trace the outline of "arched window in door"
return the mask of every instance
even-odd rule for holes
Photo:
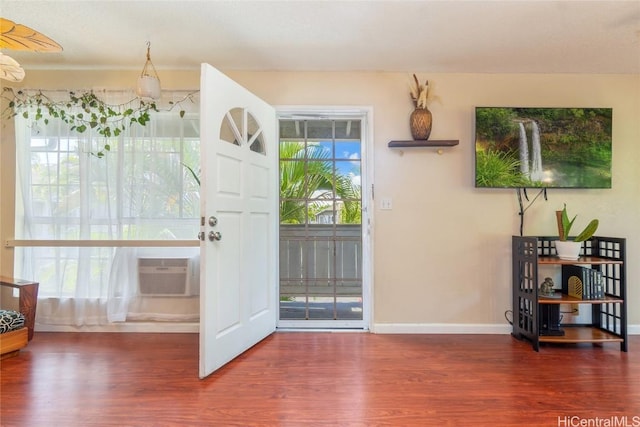
[[[235,145],[241,146],[248,145],[251,151],[261,154],[266,155],[265,148],[264,137],[261,126],[252,114],[245,109],[241,108],[233,108],[226,113],[220,128],[220,139]]]

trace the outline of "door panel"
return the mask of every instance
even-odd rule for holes
[[[201,79],[201,123],[202,219],[201,230],[204,239],[201,243],[200,378],[205,377],[273,332],[275,328],[277,313],[277,151],[275,110],[270,106],[209,65],[203,63]],[[209,223],[209,218],[216,218],[217,222]]]

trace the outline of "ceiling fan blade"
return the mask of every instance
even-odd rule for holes
[[[19,63],[12,58],[4,54],[0,53],[0,79],[4,79],[13,82],[18,82],[22,81],[25,75],[25,71],[20,67]]]
[[[17,24],[8,19],[0,18],[0,48],[5,49],[40,52],[59,52],[63,50],[61,46],[56,42],[48,37],[28,27],[21,24]]]

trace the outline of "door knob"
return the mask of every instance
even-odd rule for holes
[[[204,231],[200,231],[197,236],[198,238],[198,240],[203,241],[205,240],[205,233]]]
[[[216,231],[217,232],[211,231],[208,235],[209,240],[213,242],[213,241],[217,241],[221,240],[221,233]]]

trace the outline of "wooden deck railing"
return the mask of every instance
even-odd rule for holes
[[[280,296],[362,296],[362,233],[360,224],[344,224],[334,225],[313,224],[305,226],[282,224],[280,228]]]

